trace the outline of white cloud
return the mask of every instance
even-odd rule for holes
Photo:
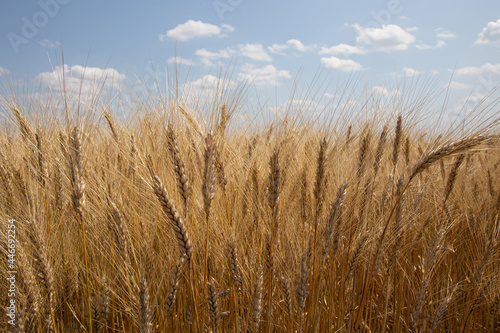
[[[331,99],[339,97],[336,95],[338,94],[324,93],[323,97],[324,96],[326,98]]]
[[[180,41],[187,41],[193,38],[198,37],[225,36],[224,33],[234,31],[234,28],[232,26],[225,24],[218,26],[200,21],[188,20],[186,23],[180,24],[173,29],[167,31],[166,34],[160,34],[158,38],[162,41],[168,38],[174,39]]]
[[[238,80],[251,83],[257,86],[276,86],[280,85],[280,79],[287,79],[292,77],[289,72],[285,70],[278,70],[272,65],[268,65],[261,68],[257,68],[252,64],[248,63],[243,66],[243,71],[238,74]]]
[[[272,61],[272,57],[266,52],[262,45],[262,44],[257,43],[255,44],[242,44],[238,45],[240,53],[242,56],[247,57],[253,60],[258,61]]]
[[[107,88],[121,88],[122,82],[126,79],[126,75],[119,72],[115,69],[111,68],[102,69],[97,67],[83,67],[79,65],[66,65],[62,66],[58,66],[51,72],[47,72],[41,73],[36,76],[36,80],[38,80],[44,84],[50,89],[59,91],[62,84],[63,75],[67,91],[73,92],[77,92],[81,90],[82,94],[86,94],[102,87]]]
[[[204,76],[197,80],[187,83],[190,87],[196,90],[202,90],[214,92],[218,90],[229,90],[235,88],[237,84],[234,80],[222,79],[209,74]]]
[[[417,70],[412,68],[405,67],[404,66],[403,71],[404,76],[416,76],[421,74],[421,72]]]
[[[500,74],[500,63],[495,64],[487,63],[480,67],[472,66],[464,67],[457,69],[454,71],[457,76],[466,75],[473,75],[494,74]]]
[[[381,86],[373,86],[371,90],[373,94],[374,93],[377,93],[386,96],[390,96],[399,95],[400,93],[397,89],[392,91],[385,88]]]
[[[181,89],[183,96],[183,101],[189,109],[194,108],[199,108],[200,105],[210,105],[215,97],[216,99],[223,98],[231,91],[237,88],[239,82],[221,77],[218,77],[208,74],[196,80],[187,82],[182,84]]]
[[[495,22],[489,22],[486,27],[482,29],[482,30],[478,35],[478,39],[473,43],[476,44],[482,45],[495,44],[500,44],[500,19],[499,19]]]
[[[362,47],[349,45],[341,43],[341,44],[336,45],[328,48],[324,47],[323,46],[319,52],[320,55],[323,54],[335,55],[340,54],[365,54],[367,50]]]
[[[445,39],[449,39],[456,38],[456,35],[445,29],[441,27],[435,29],[436,33],[436,37],[438,38]]]
[[[437,41],[435,45],[431,45],[420,42],[420,44],[417,44],[415,47],[420,50],[437,49],[442,47],[446,45],[446,42],[442,39],[451,39],[456,37],[456,35],[445,29],[441,27],[435,29]]]
[[[194,65],[194,61],[190,59],[186,59],[182,57],[177,57],[171,57],[167,59],[167,63],[170,64],[175,64],[186,65],[190,66]]]
[[[41,46],[49,48],[56,48],[61,46],[61,43],[57,41],[55,42],[53,42],[47,39],[45,39],[43,40],[38,42]]]
[[[382,28],[364,28],[357,24],[352,25],[359,33],[359,34],[356,40],[358,43],[365,44],[370,51],[376,51],[385,52],[400,51],[408,49],[409,45],[415,42],[415,37],[411,34],[400,27],[392,24],[388,25],[383,25]]]
[[[472,93],[458,100],[454,107],[451,110],[457,114],[455,115],[465,115],[470,114],[475,110],[479,108],[484,115],[489,114],[492,112],[497,112],[494,108],[490,107],[496,103],[496,98],[488,93],[486,92],[472,92]],[[497,115],[494,114],[496,119]]]
[[[422,74],[422,72],[412,68],[406,67],[404,67],[402,72],[391,72],[387,74],[394,77],[413,77]]]
[[[284,54],[283,50],[284,51],[289,49],[298,51],[302,52],[306,52],[314,49],[316,45],[306,46],[300,41],[295,39],[291,39],[286,42],[287,43],[281,44],[274,43],[272,46],[268,47],[268,49],[271,53]]]
[[[224,31],[230,32],[234,32],[235,30],[235,28],[227,24],[222,24],[221,27]]]
[[[0,76],[6,75],[10,73],[9,70],[8,70],[5,68],[0,66]]]
[[[257,44],[238,44],[238,52],[234,49],[229,47],[225,49],[222,49],[216,52],[209,51],[205,49],[200,49],[195,51],[195,55],[199,57],[201,63],[207,66],[213,66],[216,64],[215,61],[219,61],[219,62],[223,59],[227,59],[232,57],[238,55],[249,58],[256,61],[272,61],[272,57],[268,54],[261,44],[257,43]]]
[[[384,25],[380,28],[365,28],[355,23],[352,27],[358,32],[358,36],[355,41],[360,44],[355,46],[342,43],[331,47],[330,48],[322,47],[319,54],[329,54],[333,55],[342,54],[365,54],[369,52],[384,52],[388,53],[394,51],[400,51],[408,49],[409,45],[415,42],[415,37],[408,32],[416,30],[413,28],[409,28],[405,30],[396,25]]]
[[[455,81],[451,81],[450,83],[444,85],[444,88],[447,89],[470,89],[474,88],[472,86],[467,84],[461,83]]]
[[[200,61],[205,65],[209,66],[213,66],[214,65],[213,61],[219,60],[226,59],[231,57],[234,56],[235,52],[234,50],[230,48],[226,48],[226,49],[219,50],[218,52],[212,52],[205,49],[200,49],[195,51],[195,55],[199,57],[200,57]]]
[[[420,29],[417,27],[411,27],[404,29],[408,32],[412,32],[417,31]]]
[[[371,90],[372,92],[377,93],[384,95],[390,95],[390,91],[385,88],[381,86],[373,86]]]
[[[346,72],[357,71],[363,70],[363,66],[361,64],[356,62],[352,60],[340,59],[336,57],[332,56],[333,57],[325,58],[321,58],[321,63],[328,69],[333,69],[333,70]]]
[[[293,99],[281,104],[277,107],[270,107],[271,110],[275,112],[280,116],[284,116],[294,114],[301,114],[305,113],[309,114],[317,112],[324,108],[324,106],[318,103],[313,100],[303,99]]]
[[[419,44],[415,46],[416,48],[420,50],[435,49],[440,48],[446,45],[446,42],[442,40],[438,40],[436,44],[437,45],[431,46],[433,45],[423,44]]]

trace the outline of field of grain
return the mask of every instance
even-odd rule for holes
[[[305,112],[300,117],[278,118],[246,129],[235,116],[239,103],[216,103],[203,115],[187,108],[174,99],[153,97],[127,121],[104,104],[65,105],[60,117],[44,113],[43,107],[28,109],[11,99],[4,103],[8,110],[0,136],[0,225],[2,265],[0,285],[2,306],[8,305],[8,220],[14,220],[17,240],[15,247],[17,332],[449,332],[500,332],[500,249],[498,243],[500,228],[500,146],[496,119],[479,124],[474,129],[424,133],[411,111],[419,102],[396,109],[393,117],[314,123]],[[0,327],[7,328],[9,318],[2,314]]]

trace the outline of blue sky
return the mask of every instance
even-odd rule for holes
[[[478,1],[410,1],[406,0],[366,1],[226,0],[184,0],[116,1],[46,0],[32,1],[0,1],[0,80],[5,79],[17,86],[33,81],[43,88],[56,89],[58,77],[63,71],[69,82],[89,84],[95,78],[105,78],[105,87],[118,90],[122,84],[154,86],[154,76],[161,85],[166,85],[165,72],[173,79],[173,57],[177,56],[178,67],[181,81],[196,89],[209,91],[221,69],[230,80],[229,90],[243,82],[261,97],[270,98],[275,108],[286,102],[295,83],[299,86],[296,98],[302,101],[313,97],[307,93],[309,84],[315,90],[314,103],[323,105],[354,77],[358,88],[370,94],[389,97],[397,95],[404,82],[431,82],[436,91],[443,97],[450,79],[448,111],[457,112],[465,105],[471,107],[500,82],[500,2],[496,0]],[[61,42],[63,50],[65,68],[61,67]],[[318,72],[322,80],[315,81]]]

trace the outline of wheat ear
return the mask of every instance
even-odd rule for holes
[[[451,170],[450,171],[445,189],[444,196],[444,202],[446,202],[453,189],[459,169],[465,157],[465,154],[461,154],[456,157],[456,158]]]
[[[397,164],[399,155],[399,150],[401,142],[402,134],[402,118],[401,114],[399,115],[398,115],[395,132],[395,135],[393,143],[393,150],[392,159],[393,167],[395,168]]]
[[[54,329],[54,324],[55,296],[54,274],[50,263],[47,257],[47,250],[42,236],[35,222],[31,222],[29,225],[29,237],[33,246],[33,254],[35,270],[46,293],[48,302],[48,307],[46,310],[46,316],[48,327],[51,331]]]
[[[26,119],[22,114],[17,108],[12,108],[11,110],[18,123],[19,129],[24,139],[25,140],[32,144],[36,143],[35,142],[35,136],[28,123]]]
[[[169,291],[166,302],[166,313],[169,314],[172,312],[175,302],[178,290],[179,283],[182,272],[186,262],[186,256],[182,255],[179,260],[179,261],[174,269],[174,271],[170,280],[170,286]]]
[[[158,176],[154,174],[153,179],[153,189],[165,213],[169,219],[172,227],[176,236],[179,248],[182,254],[186,256],[190,260],[191,258],[192,248],[190,239],[188,233],[187,229],[180,215],[177,211],[173,202],[170,198],[163,184]]]
[[[325,186],[326,179],[325,176],[326,169],[326,165],[328,158],[327,151],[326,153],[327,146],[327,142],[325,137],[320,143],[320,147],[318,155],[316,177],[314,190],[314,194],[316,202],[316,220],[317,220],[322,208],[324,200]]]
[[[215,280],[212,276],[208,282],[208,295],[207,299],[209,308],[210,317],[212,325],[213,331],[217,333],[220,320],[220,313],[218,297],[219,297],[215,284]]]
[[[299,279],[299,285],[297,291],[297,298],[299,321],[299,332],[303,331],[302,330],[302,321],[305,307],[308,293],[308,289],[309,285],[308,286],[309,268],[309,255],[307,249],[302,256],[301,265],[301,271]]]
[[[89,322],[89,331],[92,333],[92,312],[89,274],[87,250],[85,225],[83,217],[83,211],[85,204],[85,185],[83,165],[83,158],[80,133],[77,126],[75,126],[72,132],[70,144],[70,152],[69,156],[72,191],[72,197],[73,207],[77,215],[77,219],[80,224],[82,233],[82,241],[84,253],[84,258],[88,306]]]
[[[189,186],[189,182],[183,157],[179,149],[176,137],[171,123],[169,123],[167,132],[168,138],[168,148],[171,155],[178,184],[179,192],[183,199],[185,211],[187,212],[187,207],[190,190]]]
[[[139,304],[139,329],[140,333],[152,333],[151,312],[149,302],[149,294],[145,278],[140,281]]]
[[[252,306],[252,318],[254,326],[254,331],[258,333],[261,316],[262,306],[262,288],[263,280],[262,265],[259,266],[255,279],[253,291]]]

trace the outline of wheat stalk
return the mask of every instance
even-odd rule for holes
[[[355,329],[359,329],[363,312],[363,308],[365,303],[369,287],[372,281],[373,275],[383,241],[395,211],[404,193],[415,176],[428,168],[434,163],[439,161],[444,158],[453,154],[463,152],[472,148],[486,141],[489,137],[479,136],[472,136],[455,141],[440,147],[424,155],[412,168],[405,186],[403,187],[397,200],[390,213],[378,242],[368,275],[365,284],[363,288],[363,292],[357,316],[354,324]]]

